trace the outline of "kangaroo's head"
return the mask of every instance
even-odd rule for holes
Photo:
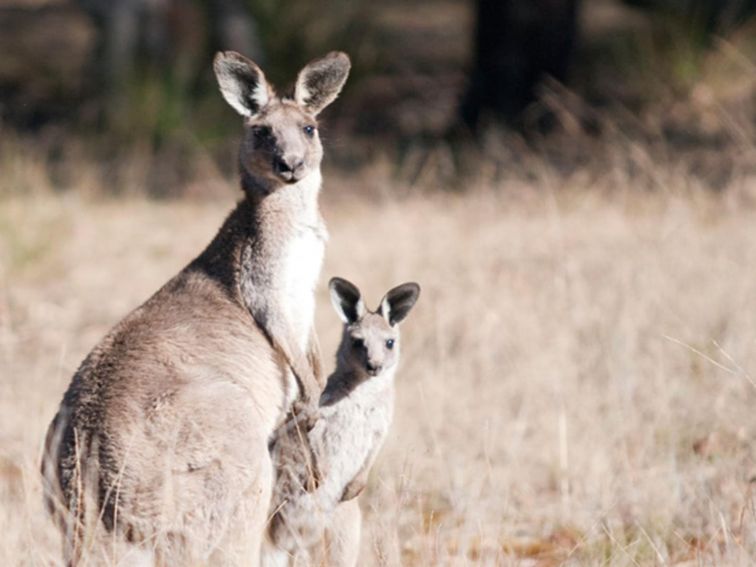
[[[317,126],[316,116],[337,97],[347,78],[350,68],[350,60],[345,53],[333,52],[306,65],[299,73],[292,94],[278,97],[261,70],[255,63],[236,52],[220,52],[215,56],[214,69],[223,97],[244,119],[244,136],[240,150],[239,159],[244,188],[248,191],[261,191],[266,194],[286,185],[296,183],[319,169],[323,152]]]
[[[404,283],[387,292],[376,311],[371,311],[366,308],[358,288],[353,284],[341,278],[332,278],[329,283],[332,304],[344,323],[344,330],[339,351],[339,365],[360,375],[376,376],[395,367],[399,359],[399,323],[404,320],[418,299],[420,291],[419,285],[415,283]]]

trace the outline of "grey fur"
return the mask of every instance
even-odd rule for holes
[[[238,53],[230,51],[217,54],[214,60],[214,71],[224,99],[238,112],[245,116],[252,116],[258,114],[274,94],[269,86],[262,71],[255,63]]]
[[[307,65],[300,73],[297,79],[294,95],[298,104],[309,111],[312,115],[316,115],[334,101],[344,84],[351,68],[349,58],[341,52],[331,52],[326,56]]]
[[[294,418],[280,428],[276,435],[272,453],[277,472],[272,501],[272,517],[263,565],[282,565],[302,559],[316,561],[322,546],[318,544],[326,539],[326,565],[355,565],[359,540],[359,508],[351,502],[366,486],[369,471],[391,425],[394,402],[394,378],[399,359],[399,328],[380,313],[356,308],[363,304],[359,291],[352,283],[333,277],[330,284],[335,309],[345,322],[335,368],[321,397],[318,418],[310,431]],[[405,317],[419,296],[419,285],[412,283],[393,288],[386,297],[402,297]],[[361,313],[356,318],[344,317],[345,313]],[[390,349],[386,341],[393,341]]]
[[[303,135],[302,124],[314,124],[313,115],[293,102],[273,97],[245,121],[245,136],[239,155],[244,197],[204,252],[108,333],[79,367],[49,428],[42,466],[48,504],[63,531],[67,561],[77,563],[86,544],[95,558],[113,563],[112,542],[118,541],[131,554],[135,549],[164,565],[181,565],[207,561],[226,564],[256,562],[270,502],[272,467],[268,446],[272,434],[285,418],[299,394],[316,404],[322,387],[321,361],[312,323],[315,287],[326,238],[325,227],[318,209],[322,148],[317,133]],[[298,168],[282,172],[274,166],[280,155],[296,156]],[[248,75],[220,72],[218,82],[245,81]],[[269,128],[267,144],[259,144],[254,128]],[[90,540],[96,536],[108,541],[98,546]]]

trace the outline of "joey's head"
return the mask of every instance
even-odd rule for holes
[[[337,97],[347,78],[350,68],[350,60],[345,53],[333,52],[306,65],[299,73],[292,94],[279,97],[256,64],[237,52],[219,52],[214,59],[214,69],[223,97],[244,119],[244,135],[239,154],[240,167],[245,190],[261,191],[266,195],[285,185],[296,183],[319,170],[323,153],[316,116]]]
[[[362,375],[376,376],[395,367],[398,362],[400,346],[399,323],[404,320],[418,299],[420,291],[419,285],[415,283],[404,283],[387,292],[376,311],[371,311],[366,308],[358,288],[348,281],[341,278],[332,278],[329,283],[332,304],[344,323],[344,329],[341,344],[339,348],[339,366]]]

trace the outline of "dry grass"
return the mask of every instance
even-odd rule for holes
[[[607,195],[567,188],[564,192],[527,191],[524,197],[481,190],[466,196],[409,196],[400,201],[354,198],[355,189],[343,185],[325,194],[325,214],[332,235],[322,280],[337,274],[353,279],[373,302],[391,285],[413,278],[423,284],[423,297],[405,326],[396,422],[362,501],[367,526],[363,544],[363,564],[403,565],[749,565],[756,561],[756,520],[751,482],[756,474],[756,265],[755,212],[702,197]],[[106,200],[46,193],[4,198],[0,210],[0,565],[58,565],[59,541],[42,508],[37,465],[44,431],[77,364],[105,331],[191,259],[213,235],[231,204],[231,191],[225,201],[156,203],[138,199]],[[340,327],[321,285],[317,321],[326,352],[333,352]]]

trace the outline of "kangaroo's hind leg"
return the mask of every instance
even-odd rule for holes
[[[222,543],[210,559],[210,565],[235,566],[252,566],[257,567],[260,563],[260,554],[267,523],[272,490],[273,470],[266,443],[264,453],[261,447],[253,452],[260,457],[259,466],[251,482],[241,495],[239,504],[233,516]]]

